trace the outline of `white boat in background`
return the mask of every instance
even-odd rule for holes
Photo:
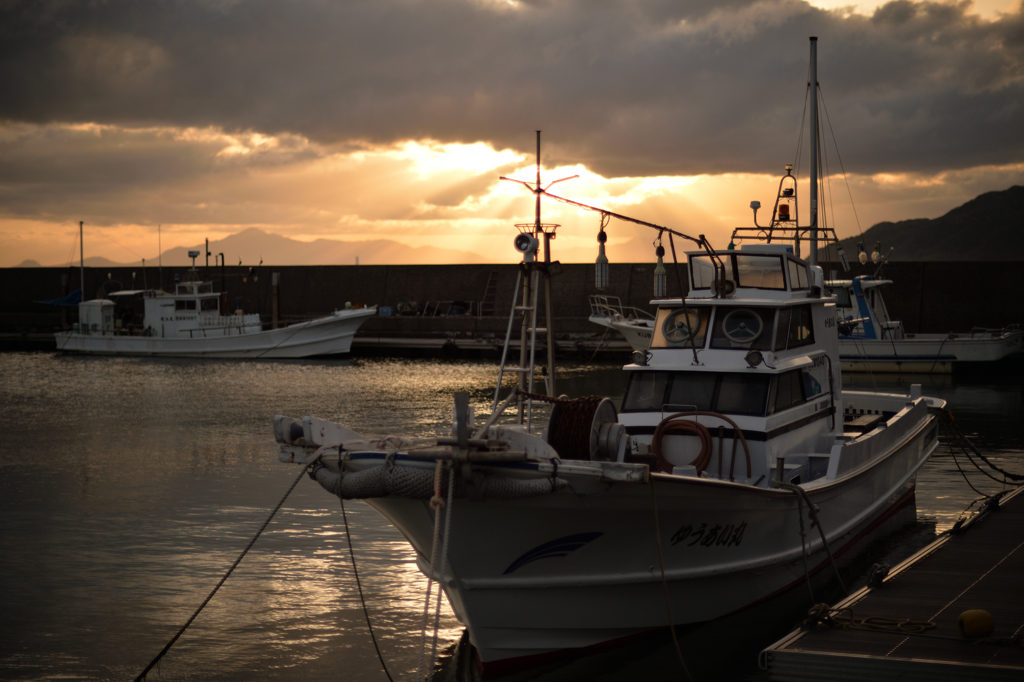
[[[228,358],[298,358],[314,356],[348,354],[356,331],[367,318],[376,314],[376,307],[337,310],[330,315],[264,331],[259,314],[237,311],[233,314],[226,314],[227,294],[215,292],[212,283],[200,281],[194,265],[189,274],[192,280],[177,283],[173,293],[150,289],[113,292],[103,298],[79,302],[79,321],[70,330],[55,333],[56,349],[61,352],[102,355]],[[199,252],[192,251],[193,264]],[[84,265],[81,285],[84,292]]]
[[[835,295],[839,314],[839,345],[841,366],[844,371],[859,372],[950,373],[955,365],[996,362],[1024,351],[1024,331],[1016,327],[1001,329],[975,329],[968,333],[928,334],[906,334],[901,322],[890,318],[880,287],[893,283],[874,275],[863,275],[847,280],[828,281],[825,286]]]
[[[274,418],[281,460],[305,463],[323,488],[344,499],[361,498],[391,521],[415,549],[421,571],[438,582],[467,631],[484,669],[535,663],[551,655],[617,641],[673,626],[705,623],[741,611],[807,583],[833,560],[842,562],[898,511],[913,507],[917,472],[938,445],[938,416],[945,402],[922,396],[918,385],[905,395],[842,390],[835,299],[825,294],[813,240],[808,260],[796,256],[793,244],[755,243],[716,253],[705,241],[653,225],[662,232],[700,242],[703,250],[688,252],[689,293],[686,298],[659,299],[650,348],[634,352],[620,409],[608,398],[559,399],[513,389],[500,406],[497,393],[484,423],[476,423],[468,393],[456,394],[452,432],[436,438],[365,437],[345,427],[315,419]],[[554,404],[546,428],[533,428],[533,404],[539,400]],[[525,239],[523,270],[536,281],[537,265]],[[504,371],[533,375],[532,352],[517,368],[500,367]],[[536,338],[536,304],[521,307],[535,317],[521,335]],[[817,231],[792,224],[791,235],[798,241]],[[620,216],[540,191],[547,196],[601,212],[602,219]],[[506,407],[519,404],[512,424],[502,422]]]
[[[655,320],[653,315],[639,308],[623,305],[618,297],[603,295],[591,295],[589,298],[591,313],[588,319],[591,322],[616,331],[623,336],[634,350],[645,350],[649,347],[653,334]]]

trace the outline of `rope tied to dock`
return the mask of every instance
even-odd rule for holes
[[[855,617],[852,608],[833,609],[826,604],[820,603],[815,605],[809,610],[808,617],[803,623],[804,629],[813,629],[821,627],[827,627],[837,629],[852,629],[876,631],[902,635],[920,635],[938,627],[934,621],[917,621],[907,618],[895,618],[884,616]]]
[[[992,462],[983,454],[979,450],[959,428],[952,413],[948,409],[937,407],[930,407],[929,411],[938,416],[942,425],[946,427],[948,443],[955,462],[957,457],[952,447],[955,441],[960,447],[961,451],[978,471],[997,482],[1006,485],[1021,486],[1024,482],[1024,474],[1015,474],[1005,470]],[[972,458],[971,452],[977,457],[990,469],[1003,476],[1002,480],[985,470]],[[974,487],[968,480],[968,484],[978,495],[985,495]],[[961,469],[961,474],[967,477]],[[959,469],[959,462],[956,463]]]

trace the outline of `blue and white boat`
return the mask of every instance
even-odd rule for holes
[[[987,329],[977,328],[965,333],[907,333],[900,321],[891,319],[884,301],[881,287],[892,284],[891,280],[872,275],[861,275],[848,280],[828,281],[825,286],[835,295],[839,318],[839,345],[841,366],[846,372],[950,373],[955,366],[974,366],[979,363],[994,363],[1024,351],[1024,331],[1018,328]]]

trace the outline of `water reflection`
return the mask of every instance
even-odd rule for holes
[[[314,415],[340,422],[366,435],[435,435],[449,428],[453,392],[466,389],[479,416],[491,410],[494,363],[362,359],[255,362],[96,358],[12,353],[0,355],[0,403],[5,434],[0,441],[0,508],[4,524],[0,540],[0,678],[15,680],[68,678],[91,680],[126,679],[138,674],[208,594],[298,473],[296,466],[279,464],[270,425],[273,414]],[[161,665],[160,679],[380,680],[382,676],[366,627],[351,568],[338,503],[313,483],[304,480],[234,574]],[[366,505],[346,504],[363,587],[378,640],[392,672],[407,679],[416,671],[425,584],[402,537]],[[1022,471],[1022,389],[1015,379],[972,381],[955,376],[924,390],[947,399],[961,426],[993,460],[1013,471]],[[948,450],[940,450],[921,473],[917,492],[920,537],[951,525],[976,495],[966,487]],[[559,393],[621,397],[622,381],[617,365],[578,363],[559,370]],[[574,663],[584,677],[599,669],[647,673],[664,642],[643,642],[649,652],[616,662],[592,656]],[[441,619],[441,641],[450,646],[463,629],[447,609]],[[979,489],[992,492],[1001,486],[970,472]],[[735,650],[704,643],[720,658]]]

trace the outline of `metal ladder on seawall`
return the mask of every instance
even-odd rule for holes
[[[539,273],[537,268],[524,263],[520,268],[518,273],[502,352],[497,384],[491,410],[492,414],[497,409],[504,373],[517,373],[519,377],[518,385],[520,389],[530,393],[534,393],[536,364],[535,357],[537,331],[545,331],[537,328],[537,315],[539,284]],[[523,313],[520,337],[521,344],[519,366],[511,366],[508,357],[515,319],[518,313]],[[517,403],[517,424],[524,424],[524,410],[527,433],[532,428],[533,408],[533,400],[519,396]],[[524,305],[519,305],[520,290],[524,290]],[[530,287],[524,287],[524,269],[529,280]],[[528,295],[532,299],[527,306],[525,299]]]

